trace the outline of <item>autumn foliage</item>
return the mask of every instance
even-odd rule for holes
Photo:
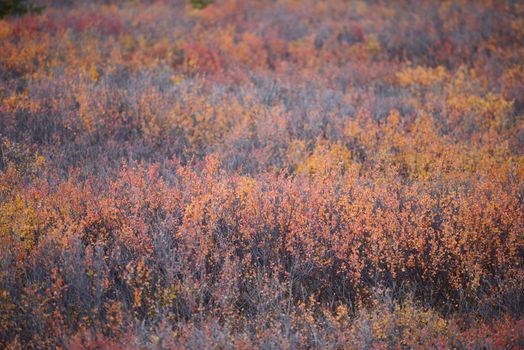
[[[224,0],[196,1],[46,1],[44,13],[0,19],[0,348],[25,349],[261,348],[376,349],[523,349],[524,345],[524,6],[517,1],[258,1]]]

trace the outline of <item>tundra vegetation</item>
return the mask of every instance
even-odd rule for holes
[[[36,0],[26,6],[45,6],[43,13],[7,13],[0,25],[0,347],[12,349],[237,349],[518,349],[524,346],[524,5],[518,1],[410,1],[306,0],[124,1]]]

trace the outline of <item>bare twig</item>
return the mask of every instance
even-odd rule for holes
[[[6,160],[4,156],[3,145],[3,141],[1,137],[0,139],[0,171],[5,171],[7,167],[7,165]]]

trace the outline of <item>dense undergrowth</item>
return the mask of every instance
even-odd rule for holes
[[[118,349],[141,348],[332,348],[375,349],[398,348],[516,349],[524,347],[524,6],[514,1],[265,1],[217,0],[199,9],[184,1],[47,1],[44,14],[0,19],[0,348]]]

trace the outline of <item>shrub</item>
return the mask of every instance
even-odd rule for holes
[[[9,16],[20,16],[29,13],[42,13],[44,8],[42,6],[38,6],[31,4],[27,4],[25,0],[3,0],[0,4],[0,19]]]

